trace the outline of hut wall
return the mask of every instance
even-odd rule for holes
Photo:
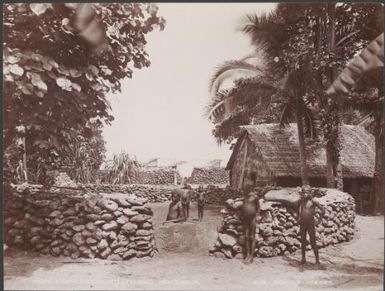
[[[236,154],[234,162],[231,169],[230,170],[230,183],[231,187],[236,189],[239,188],[241,178],[245,152],[247,150],[246,146],[248,142],[248,140],[244,140],[242,144],[238,150]],[[249,144],[247,146],[248,147],[251,145]]]
[[[272,184],[273,180],[270,172],[263,160],[261,154],[258,152],[253,148],[252,152],[249,155],[250,159],[249,163],[250,163],[248,175],[247,177],[250,179],[255,178],[252,176],[255,176],[257,186],[265,186],[269,184]]]
[[[371,202],[372,183],[372,179],[368,178],[344,178],[344,191],[352,195],[355,200],[356,206],[356,212],[361,214],[365,213],[369,213],[371,208],[370,206]]]
[[[266,165],[263,161],[261,155],[256,151],[254,146],[247,137],[243,145],[239,149],[236,155],[234,164],[230,172],[230,183],[231,187],[236,189],[243,188],[244,183],[254,179],[258,186],[263,186],[272,183],[272,177]],[[244,161],[245,153],[247,149],[246,157],[246,161]],[[242,176],[242,170],[244,166],[244,171]]]

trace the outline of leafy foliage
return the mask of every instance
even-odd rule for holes
[[[228,62],[217,70],[210,84],[218,85],[211,87],[211,102],[209,106],[209,115],[216,115],[216,118],[211,118],[216,125],[215,133],[226,132],[230,135],[237,131],[223,129],[219,130],[220,126],[230,126],[229,116],[225,112],[225,97],[235,97],[235,91],[239,92],[238,96],[244,96],[240,100],[249,95],[253,99],[252,94],[248,93],[244,95],[245,89],[238,85],[240,80],[251,80],[251,77],[240,74],[235,82],[232,90],[221,92],[220,85],[242,70],[254,71],[255,75],[262,70],[261,78],[268,81],[275,80],[275,87],[283,87],[291,73],[295,73],[299,82],[291,82],[303,99],[304,118],[306,130],[313,137],[319,129],[324,129],[325,143],[332,143],[335,135],[330,132],[331,120],[326,117],[336,108],[332,104],[328,107],[328,102],[324,92],[330,83],[331,72],[341,70],[350,59],[372,39],[368,36],[380,32],[383,21],[381,14],[382,8],[380,4],[346,3],[337,5],[335,19],[335,38],[336,47],[334,51],[330,50],[329,28],[331,20],[327,3],[312,4],[308,3],[281,3],[274,12],[268,15],[247,15],[241,29],[250,36],[256,49],[255,56],[263,59],[263,66],[258,68],[249,64],[243,64],[239,61]],[[277,102],[271,102],[275,109],[282,110],[280,121],[292,120],[289,114],[293,112],[293,108],[288,101],[281,95],[270,91],[271,97]],[[256,101],[261,98],[265,87],[251,81],[247,92],[252,92]],[[237,111],[236,115],[239,122],[250,122],[251,117],[247,118],[246,114],[255,114],[241,106],[241,110]],[[232,106],[226,108],[234,111],[239,103],[233,102]],[[266,113],[266,107],[261,107],[259,112]],[[340,120],[334,120],[334,125],[339,124]],[[276,106],[278,100],[284,105]],[[231,123],[231,128],[236,129],[236,125]],[[369,35],[365,34],[368,30],[372,30]],[[324,109],[324,114],[317,113]],[[239,118],[240,114],[244,114],[243,118]],[[226,115],[226,122],[222,119]]]
[[[93,134],[88,121],[92,120],[97,125],[108,124],[114,119],[109,111],[110,106],[105,94],[121,90],[121,80],[127,77],[131,78],[134,68],[148,67],[150,63],[145,47],[146,42],[145,35],[155,28],[164,29],[165,20],[157,15],[157,7],[153,4],[126,3],[74,4],[57,3],[53,4],[32,4],[20,3],[4,5],[3,27],[4,31],[3,45],[4,49],[4,123],[3,134],[5,150],[14,143],[17,137],[16,126],[24,125],[26,129],[26,147],[29,160],[43,162],[56,167],[65,161],[60,157],[67,153],[71,143],[80,135],[87,139]]]
[[[247,80],[251,77],[242,75],[236,77],[237,69],[224,66],[214,75],[211,90],[212,100],[210,104],[209,116],[216,125],[213,135],[220,141],[229,140],[239,135],[238,127],[239,123],[250,122],[253,109],[260,114],[267,114],[266,106],[256,106],[261,99],[273,110],[282,109],[279,120],[281,124],[289,121],[294,115],[297,123],[300,149],[301,173],[303,183],[307,183],[304,132],[313,138],[321,131],[327,152],[328,187],[333,187],[337,176],[337,187],[342,188],[342,170],[339,158],[341,147],[339,132],[341,121],[341,108],[324,93],[334,79],[338,70],[342,70],[348,61],[371,40],[363,31],[371,27],[375,30],[382,30],[383,22],[383,7],[379,4],[348,3],[344,4],[326,3],[280,3],[275,11],[268,15],[258,15],[247,16],[242,30],[251,37],[256,50],[256,55],[263,59],[263,72],[255,82],[249,82],[246,89],[239,85],[239,81],[234,82],[233,90],[227,90],[224,97],[219,85],[232,78]],[[282,106],[271,108],[273,98],[278,99]],[[237,64],[239,71],[245,71],[245,66]],[[256,67],[248,67],[249,71],[257,72]],[[355,18],[360,14],[364,15],[358,22]],[[263,120],[257,115],[258,119]]]
[[[242,62],[233,62],[230,68],[226,62],[223,67],[219,67],[218,70],[223,72],[214,74],[219,78],[227,72],[231,74],[238,73],[236,64],[244,72],[247,67],[250,73],[240,76],[235,80],[232,88],[227,90],[217,91],[212,99],[206,109],[206,113],[215,125],[213,133],[219,143],[226,142],[231,143],[232,140],[239,135],[239,125],[252,124],[271,122],[279,122],[282,126],[295,120],[295,106],[296,100],[290,86],[292,86],[293,78],[288,78],[287,74],[279,78],[276,74],[274,77],[269,75],[267,70],[264,72],[258,67],[250,65],[243,65]],[[311,105],[308,100],[301,100],[300,103],[301,108],[304,112],[304,121],[306,133],[309,137],[314,138],[317,131],[312,110],[310,110]],[[243,77],[245,75],[255,76],[257,77]]]
[[[140,165],[138,161],[137,161],[135,157],[132,157],[128,154],[123,151],[119,154],[114,154],[113,159],[107,162],[106,167],[106,174],[104,178],[103,177],[103,182],[114,184],[127,184],[131,183],[132,179],[138,174],[138,169]]]
[[[94,125],[91,125],[92,133],[91,137],[89,138],[79,135],[71,142],[66,154],[64,164],[71,169],[70,173],[70,177],[77,182],[86,183],[94,182],[101,165],[105,158],[105,142],[102,135],[102,130]]]

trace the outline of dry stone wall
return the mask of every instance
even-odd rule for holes
[[[223,168],[199,168],[195,167],[192,172],[191,177],[188,178],[188,182],[192,184],[224,184],[228,185],[229,183],[229,172],[227,171]]]
[[[257,226],[256,235],[256,246],[254,255],[257,257],[269,257],[288,254],[297,250],[300,248],[299,227],[297,223],[297,212],[279,202],[268,202],[261,198],[261,219]],[[316,192],[320,195],[316,199],[325,207],[326,213],[320,224],[316,228],[317,236],[316,245],[321,248],[329,245],[351,240],[354,234],[355,205],[354,200],[349,194],[333,189],[325,189]],[[228,199],[225,204],[225,208],[221,210],[223,217],[223,222],[218,232],[218,236],[214,246],[210,249],[210,253],[216,257],[235,258],[243,258],[245,240],[242,223],[240,210],[243,203],[243,198]],[[288,195],[293,194],[298,194],[299,188],[286,188]],[[320,212],[317,207],[316,214],[316,219],[318,219]],[[309,243],[306,248],[310,249]]]
[[[135,195],[136,197],[148,199],[148,202],[166,202],[171,200],[171,194],[173,190],[181,187],[182,186],[166,185],[148,185],[126,184],[119,184],[115,185],[111,184],[86,184],[80,185],[80,184],[75,187],[64,188],[62,187],[53,187],[49,190],[56,193],[77,194],[84,191],[94,193],[102,193],[103,195],[121,193],[119,194]],[[202,188],[205,194],[207,204],[223,205],[228,199],[241,197],[243,195],[240,191],[227,187],[222,187],[211,185],[209,185]],[[28,191],[33,193],[38,192],[42,189],[42,185],[21,184],[17,186],[19,192],[23,192],[26,186]],[[195,195],[191,200],[195,201]],[[192,190],[197,191],[197,187]]]
[[[111,194],[115,193],[132,194],[140,198],[147,198],[149,202],[165,202],[171,200],[171,194],[172,190],[178,188],[173,185],[167,185],[162,186],[158,185],[154,186],[148,185],[124,184],[112,185],[114,184],[87,184],[82,186],[84,188],[88,191],[93,192]]]
[[[144,184],[157,185],[174,184],[175,175],[176,173],[177,178],[177,182],[181,182],[181,177],[178,171],[174,169],[165,169],[159,168],[161,169],[152,169],[146,170],[144,169],[139,171],[136,177],[133,177],[132,182],[134,184]]]
[[[224,204],[226,200],[233,198],[237,198],[242,196],[241,192],[237,190],[235,190],[229,187],[226,187],[226,188],[209,185],[209,186],[205,187],[203,191],[204,191],[207,204],[211,204],[222,205]]]
[[[135,257],[153,256],[155,243],[153,234],[152,211],[146,204],[147,199],[139,198],[133,195],[111,194],[107,196],[98,194],[68,195],[61,193],[46,193],[39,191],[33,193],[26,191],[22,193],[12,190],[4,192],[4,211],[5,243],[8,245],[55,256],[65,256],[73,258],[83,257],[88,258],[98,258],[112,260],[126,260]]]
[[[129,184],[123,185],[101,184],[88,184],[83,186],[86,190],[91,192],[108,193],[118,193],[133,194],[139,197],[143,198],[147,198],[149,202],[165,202],[171,200],[171,194],[174,189],[180,188],[180,186],[168,185],[156,185],[152,186],[148,185],[141,185]],[[211,185],[209,185],[203,188],[206,199],[206,203],[211,204],[218,204],[222,205],[227,199],[234,198],[242,196],[242,195],[239,191],[231,189],[229,186],[225,188]],[[196,197],[192,197],[193,202]]]
[[[139,198],[146,198],[150,202],[166,202],[171,200],[171,194],[174,189],[180,188],[180,186],[168,185],[147,185],[125,184],[119,184],[115,185],[111,184],[86,184],[80,185],[80,184],[75,187],[64,188],[62,187],[51,187],[50,192],[69,194],[78,194],[84,192],[84,191],[94,193],[102,193],[103,195],[120,193],[121,194],[134,195]],[[241,197],[242,195],[240,191],[232,189],[229,187],[225,187],[225,188],[212,185],[209,185],[203,188],[205,195],[207,204],[212,204],[223,205],[227,199]],[[21,184],[16,186],[19,192],[27,191],[33,193],[38,192],[42,189],[42,185]],[[191,200],[195,201],[195,195]]]

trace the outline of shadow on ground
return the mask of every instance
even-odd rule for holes
[[[88,260],[82,259],[72,260],[69,258],[62,258],[52,257],[48,255],[42,255],[37,253],[25,251],[17,249],[12,248],[8,248],[4,254],[4,279],[10,278],[12,277],[23,276],[27,277],[33,275],[34,272],[39,271],[44,271],[53,270],[56,268],[63,266],[63,264],[72,264],[72,263],[88,265],[92,263],[92,260]]]

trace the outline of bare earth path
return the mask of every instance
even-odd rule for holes
[[[154,258],[136,259],[124,262],[114,262],[99,260],[75,260],[45,256],[13,250],[9,251],[4,257],[4,281],[5,289],[22,289],[27,290],[62,289],[73,290],[77,289],[106,290],[116,289],[169,290],[192,289],[209,290],[232,290],[236,289],[249,290],[296,290],[325,289],[383,290],[384,224],[383,217],[357,217],[357,233],[353,241],[320,250],[320,255],[325,270],[317,270],[313,267],[314,257],[308,252],[309,261],[303,271],[298,266],[299,252],[287,257],[281,257],[266,259],[256,259],[252,265],[245,266],[240,260],[220,259],[208,256],[208,249],[216,239],[216,229],[222,220],[219,214],[220,207],[209,206],[205,213],[204,222],[198,223],[193,219],[198,215],[194,204],[191,210],[191,221],[181,224],[162,226],[167,210],[167,204],[161,204],[153,204],[155,233],[159,252]]]

